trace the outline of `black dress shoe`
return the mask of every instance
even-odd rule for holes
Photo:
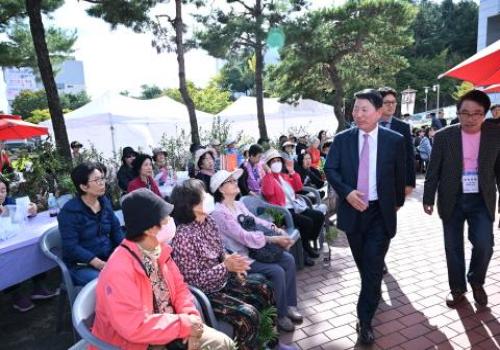
[[[385,265],[385,261],[383,267],[382,273],[383,271],[383,275],[386,275],[388,273],[388,269],[386,263]]]
[[[364,345],[370,345],[374,343],[375,339],[372,327],[368,324],[358,322],[356,325],[356,330],[359,336],[359,341]]]
[[[488,303],[488,297],[483,287],[479,285],[480,286],[477,286],[471,285],[474,299],[478,305],[482,306],[486,306]]]
[[[314,259],[319,257],[321,255],[311,247],[310,246],[306,246],[305,248],[304,246],[304,250],[309,257]]]
[[[449,293],[446,299],[446,303],[448,307],[453,308],[465,300],[465,292],[453,291]]]
[[[304,256],[304,265],[307,266],[314,266],[315,264],[314,260],[312,259],[308,256]]]

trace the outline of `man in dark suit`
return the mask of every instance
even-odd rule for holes
[[[438,119],[440,122],[443,128],[447,126],[447,122],[445,118],[444,117],[444,111],[443,109],[439,109],[438,115]]]
[[[443,221],[443,226],[450,292],[446,300],[448,306],[453,307],[465,299],[465,294],[467,289],[464,253],[464,222],[467,221],[469,228],[468,237],[473,247],[467,279],[472,288],[474,300],[481,306],[487,305],[488,299],[483,286],[489,262],[493,252],[493,224],[495,216],[496,196],[496,187],[500,182],[500,127],[492,124],[482,123],[490,105],[490,100],[486,94],[478,90],[472,90],[460,98],[457,104],[457,114],[460,120],[460,124],[453,125],[436,133],[425,181],[423,201],[424,211],[431,216],[433,212],[436,190],[438,194],[437,202],[439,215]]]
[[[386,128],[377,126],[382,113],[383,100],[381,94],[372,88],[355,93],[355,102],[353,110],[353,116],[357,126],[342,132],[336,135],[326,160],[325,171],[328,180],[339,196],[340,203],[337,213],[338,227],[346,233],[353,256],[361,276],[362,285],[357,307],[358,321],[357,328],[361,342],[365,344],[373,344],[374,336],[371,323],[380,299],[384,260],[390,241],[396,231],[396,212],[405,202],[405,140],[401,135]]]
[[[383,105],[382,116],[379,122],[379,125],[390,129],[402,135],[405,139],[406,155],[406,178],[405,195],[407,196],[411,194],[416,184],[415,155],[411,132],[411,128],[409,124],[396,118],[395,114],[397,107],[397,93],[392,87],[382,87],[378,89],[383,98]],[[387,268],[384,263],[384,274],[387,274]]]

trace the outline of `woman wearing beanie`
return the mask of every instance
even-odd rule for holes
[[[128,185],[128,191],[129,193],[140,188],[147,188],[160,197],[162,197],[158,187],[152,176],[153,176],[153,162],[152,157],[146,154],[138,154],[132,163],[132,167],[133,171],[136,176]]]
[[[205,192],[203,183],[195,179],[190,179],[175,187],[172,193],[171,198],[175,208],[172,214],[178,225],[177,233],[172,242],[173,256],[187,282],[200,289],[206,294],[212,305],[216,317],[231,324],[234,330],[235,338],[239,350],[251,350],[258,349],[258,333],[260,321],[258,310],[262,310],[274,304],[273,288],[265,278],[243,278],[249,268],[249,262],[245,257],[235,253],[226,254],[224,250],[221,237],[214,219],[208,215],[214,210],[214,199]]]
[[[299,229],[304,250],[307,254],[304,259],[305,265],[310,266],[314,265],[314,261],[310,259],[319,257],[319,253],[311,247],[310,242],[317,239],[322,228],[325,218],[323,214],[319,211],[309,208],[306,203],[302,201],[296,196],[296,192],[300,192],[303,187],[302,181],[300,175],[294,170],[293,161],[286,162],[286,169],[283,168],[284,159],[280,153],[276,150],[272,149],[265,153],[264,161],[267,167],[268,171],[263,180],[262,187],[262,194],[269,203],[285,207],[290,211],[295,225]]]
[[[122,204],[125,223],[127,229],[126,238],[112,255],[99,277],[96,289],[96,313],[92,332],[99,339],[123,349],[201,349],[228,350],[234,348],[234,343],[224,334],[204,325],[193,303],[193,298],[176,265],[171,256],[172,249],[158,240],[159,234],[168,242],[175,234],[175,224],[170,216],[173,206],[164,201],[147,189],[138,189],[124,197]],[[187,346],[182,345],[187,342]]]

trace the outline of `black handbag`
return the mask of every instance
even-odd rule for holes
[[[255,249],[256,248],[248,248],[249,252],[249,257],[257,261],[264,263],[274,263],[280,260],[283,254],[284,249],[275,243],[271,243],[267,242],[264,247]],[[279,236],[280,234],[262,225],[256,224],[255,219],[251,216],[240,214],[237,219],[242,228],[248,231],[262,231],[265,236]]]

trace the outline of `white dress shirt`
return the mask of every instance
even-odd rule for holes
[[[378,125],[375,129],[368,133],[369,151],[369,189],[368,200],[373,201],[378,200],[377,185],[377,155],[378,133]],[[363,147],[364,141],[364,134],[368,134],[360,129],[359,128],[358,139],[358,155],[361,156],[361,152]]]

